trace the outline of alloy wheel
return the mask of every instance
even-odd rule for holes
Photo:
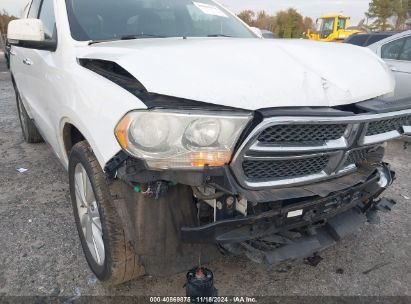
[[[75,168],[75,175],[74,175],[76,202],[80,223],[85,240],[92,256],[95,262],[99,265],[103,265],[105,258],[105,249],[103,239],[103,235],[100,215],[93,189],[88,175],[82,164],[78,163]]]

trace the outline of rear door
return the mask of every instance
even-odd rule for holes
[[[24,92],[26,100],[30,107],[32,117],[41,134],[48,143],[55,148],[57,142],[55,134],[56,131],[52,119],[55,116],[53,110],[55,106],[52,101],[56,101],[54,85],[53,80],[57,77],[55,59],[55,52],[50,50],[37,49],[31,48],[20,48],[19,52],[22,59],[24,76],[19,77],[23,79],[20,91]],[[45,40],[50,42],[57,41],[57,33],[54,6],[54,0],[40,0],[37,12],[33,12],[31,17],[39,19],[43,22]]]
[[[12,73],[21,97],[26,109],[28,112],[30,117],[33,117],[32,100],[32,88],[29,80],[27,76],[31,69],[28,65],[26,60],[31,51],[30,49],[25,48],[17,46],[12,46],[10,51],[11,69]],[[28,12],[23,18],[37,18],[41,2],[41,0],[33,0],[30,5]]]
[[[390,98],[390,100],[395,99],[401,99],[411,97],[411,36],[407,36],[387,43],[381,46],[381,57],[386,61],[390,68],[393,72],[395,76],[396,82],[395,94],[393,98]]]

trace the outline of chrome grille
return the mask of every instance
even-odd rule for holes
[[[320,142],[340,139],[344,134],[348,126],[347,124],[286,124],[282,125],[276,125],[269,127],[262,132],[258,138],[259,141],[263,143],[272,143],[276,144],[281,143],[307,143]]]
[[[407,116],[399,117],[394,118],[386,119],[369,123],[368,130],[367,128],[366,136],[371,136],[379,134],[388,133],[386,132],[396,131],[401,132],[404,125],[405,126],[411,126],[411,115]]]
[[[243,163],[243,167],[246,177],[257,180],[265,180],[283,178],[292,178],[321,173],[326,167],[329,161],[329,155],[304,159],[297,159],[292,161],[288,160],[245,160]]]
[[[362,149],[354,150],[350,152],[348,152],[348,156],[344,164],[344,167],[350,166],[351,165],[356,164],[362,161],[366,161],[370,150],[369,148],[364,148],[366,149]]]
[[[411,109],[396,112],[377,114],[363,114],[340,117],[331,116],[327,117],[311,116],[299,117],[285,116],[267,117],[253,129],[236,153],[231,164],[234,173],[242,186],[251,189],[259,189],[281,187],[290,187],[312,183],[336,177],[356,170],[355,164],[367,159],[370,148],[385,141],[397,138],[404,134],[411,134]]]

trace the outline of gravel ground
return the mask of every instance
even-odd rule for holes
[[[67,174],[46,144],[29,145],[23,141],[18,120],[13,89],[4,62],[0,60],[0,287],[0,296],[60,295],[69,297],[81,295],[183,295],[184,273],[168,278],[145,277],[114,288],[98,283],[88,267],[82,252],[74,222],[69,195]],[[321,254],[324,259],[316,268],[299,261],[284,269],[257,265],[240,258],[225,258],[208,265],[215,273],[217,287],[222,295],[246,295],[250,296],[267,295],[352,295],[411,295],[411,222],[408,218],[411,214],[411,148],[404,150],[402,142],[392,142],[388,148],[387,159],[397,172],[398,179],[386,195],[397,200],[398,204],[393,212],[384,215],[380,224],[364,226],[361,230]],[[27,168],[28,172],[18,173],[18,168]]]

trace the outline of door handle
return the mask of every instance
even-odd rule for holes
[[[27,58],[23,60],[23,63],[30,66],[34,64],[33,63],[30,59]]]
[[[9,51],[10,55],[11,55],[15,56],[17,53],[15,51],[11,50]]]

